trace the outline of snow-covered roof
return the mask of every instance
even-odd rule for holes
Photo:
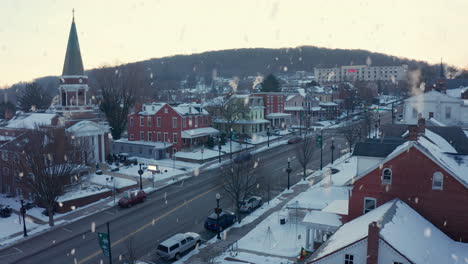
[[[157,149],[165,149],[172,146],[172,143],[164,142],[145,141],[129,141],[128,139],[123,138],[113,141],[116,143],[121,143],[139,145],[148,146],[152,146],[156,148]]]
[[[467,89],[468,91],[468,87],[458,87],[460,88],[452,89],[448,89],[446,90],[446,94],[452,97],[459,98],[461,98],[461,94],[465,92]]]
[[[100,135],[109,131],[108,127],[106,127],[95,122],[85,120],[77,123],[66,129],[67,132],[72,133],[76,136],[80,137],[81,136],[89,136]]]
[[[334,186],[327,187],[316,185],[314,185],[306,191],[300,194],[293,199],[288,203],[288,206],[295,206],[303,209],[320,210],[326,207],[332,202],[336,200],[348,200],[349,196],[348,188],[344,187],[340,187]]]
[[[339,105],[333,102],[320,102],[319,105],[322,106],[336,106]]]
[[[441,102],[439,101],[448,102],[454,102],[454,103],[458,102],[462,102],[460,98],[455,98],[446,94],[433,90],[430,91],[419,95],[418,95],[410,97],[410,98],[404,100],[405,103],[418,103],[431,101],[432,102]]]
[[[337,214],[348,215],[348,211],[349,201],[347,200],[334,200],[326,207],[321,210],[324,212],[334,213]]]
[[[305,111],[304,107],[300,106],[287,106],[283,108],[285,109],[283,110],[288,111]]]
[[[425,136],[420,136],[417,141],[407,141],[399,146],[382,161],[364,171],[355,178],[348,181],[347,184],[351,184],[355,181],[363,177],[375,169],[403,153],[413,147],[414,147],[438,164],[442,168],[466,187],[468,188],[468,173],[466,173],[466,169],[468,166],[468,155],[456,155],[457,151],[443,138],[427,129]]]
[[[205,110],[203,108],[200,104],[181,104],[172,108],[181,115],[198,115],[200,114],[204,115],[208,115],[208,112]]]
[[[181,134],[182,138],[194,138],[212,135],[214,134],[218,134],[219,132],[218,130],[212,127],[203,127],[205,128],[200,128],[188,130],[184,130]]]
[[[291,114],[283,113],[273,113],[269,114],[265,117],[268,118],[281,118],[279,117],[290,118],[291,116]]]
[[[297,90],[300,95],[304,97],[306,97],[307,93],[306,94],[305,89],[301,88],[298,88]]]
[[[165,103],[152,103],[148,104],[143,104],[142,107],[142,111],[139,112],[140,115],[154,115],[162,108],[167,104]]]
[[[337,215],[338,214],[328,212],[312,210],[305,215],[302,221],[303,223],[307,224],[311,224],[315,226],[328,227],[335,227],[334,230],[342,225],[341,216]]]
[[[33,113],[29,114],[19,115],[16,116],[8,122],[7,128],[18,128],[33,129],[37,127],[37,126],[52,125],[52,121],[55,117],[59,117],[58,116],[57,114],[43,113]]]
[[[314,253],[310,260],[315,261],[351,244],[367,237],[369,224],[375,221],[380,229],[380,237],[397,251],[408,259],[413,263],[422,264],[457,263],[468,259],[468,244],[454,241],[401,200],[396,199],[382,205],[366,214],[351,221],[345,224],[327,241]]]
[[[440,126],[445,127],[447,126],[443,123],[439,121],[434,118],[429,118],[427,121],[437,126]]]
[[[17,137],[10,136],[0,135],[0,141],[10,141],[15,139]]]
[[[264,119],[260,119],[248,120],[242,119],[244,120],[237,120],[233,123],[236,124],[255,124],[270,123],[270,121]],[[227,123],[227,121],[223,119],[215,119],[217,120],[213,120],[213,122],[218,123]]]

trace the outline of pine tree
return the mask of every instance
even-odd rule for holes
[[[272,74],[269,74],[263,81],[261,84],[261,92],[281,92],[280,84],[276,77]]]
[[[25,87],[22,95],[18,98],[19,108],[26,112],[33,111],[36,109],[46,109],[50,106],[51,102],[51,95],[44,90],[42,86],[35,82],[31,83],[28,83]]]

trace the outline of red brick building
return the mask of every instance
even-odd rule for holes
[[[278,92],[267,92],[263,93],[254,93],[253,95],[262,97],[264,105],[264,117],[269,120],[273,128],[283,128],[290,124],[291,114],[284,113],[285,101],[285,97],[284,93]]]
[[[168,143],[167,148],[171,155],[183,149],[202,144],[207,140],[209,136],[217,134],[219,131],[211,127],[211,119],[207,111],[197,104],[181,104],[177,106],[172,106],[166,103],[152,103],[150,104],[136,105],[134,113],[128,114],[128,141],[139,141]]]
[[[418,141],[408,141],[393,151],[387,158],[371,167],[359,175],[352,184],[352,190],[349,202],[349,221],[357,218],[379,206],[397,198],[405,202],[425,218],[453,239],[457,241],[468,242],[468,177],[466,161],[466,155],[446,154],[448,152],[457,152],[449,148],[450,144],[434,133],[426,130],[426,135],[420,134]]]

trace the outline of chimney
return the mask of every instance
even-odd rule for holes
[[[6,107],[4,114],[4,118],[5,120],[9,120],[13,118],[14,114],[12,110],[7,108]]]
[[[134,107],[134,112],[136,113],[140,113],[138,112],[142,111],[142,104],[140,103],[136,103]]]
[[[425,132],[425,118],[420,117],[418,120],[418,133],[420,134],[424,134]]]
[[[379,235],[380,229],[378,226],[377,222],[371,222],[368,227],[367,248],[367,260],[366,264],[378,264],[379,241]]]
[[[416,125],[409,125],[408,128],[409,135],[408,136],[408,140],[415,141],[417,141],[419,132],[418,126]]]
[[[461,98],[462,99],[466,99],[464,100],[468,99],[468,89],[464,89],[466,90],[463,92],[462,91]]]

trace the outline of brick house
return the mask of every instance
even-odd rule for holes
[[[166,103],[151,103],[149,104],[137,105],[134,112],[128,115],[127,121],[128,127],[128,143],[136,142],[158,142],[165,146],[166,151],[171,155],[186,148],[191,148],[205,143],[209,136],[218,134],[219,131],[211,127],[211,118],[206,110],[200,104],[182,104],[175,106],[170,105]]]
[[[254,93],[253,96],[259,96],[263,98],[264,108],[264,117],[270,121],[271,128],[284,128],[290,124],[291,114],[285,113],[285,97],[284,93],[278,92],[266,92],[262,93]]]
[[[349,220],[356,219],[379,206],[397,198],[405,202],[439,229],[456,241],[468,242],[468,203],[468,175],[466,171],[468,167],[468,153],[459,151],[441,136],[424,127],[424,123],[420,122],[420,126],[409,126],[407,134],[408,141],[397,147],[389,156],[370,165],[348,184],[352,187],[351,196],[349,200]],[[465,145],[468,140],[465,136]]]

